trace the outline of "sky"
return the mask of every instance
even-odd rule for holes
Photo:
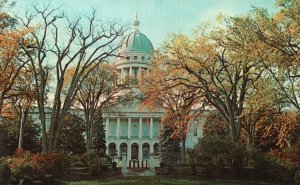
[[[231,16],[244,14],[250,11],[252,6],[268,8],[271,12],[275,10],[275,0],[47,0],[16,0],[17,2],[14,11],[20,15],[30,8],[33,4],[45,2],[50,2],[52,6],[56,7],[60,6],[62,10],[66,12],[67,15],[74,16],[91,15],[92,9],[96,10],[96,17],[104,21],[114,20],[130,26],[136,14],[140,23],[140,31],[146,35],[152,42],[154,48],[159,48],[169,33],[173,32],[177,33],[181,32],[190,35],[196,27],[202,23],[207,22],[214,22],[217,15],[222,14],[226,16]]]

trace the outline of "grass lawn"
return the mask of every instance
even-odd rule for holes
[[[275,184],[260,182],[253,181],[223,180],[219,180],[188,178],[182,178],[160,177],[117,177],[115,178],[110,178],[98,180],[83,181],[71,182],[61,183],[64,185],[277,185],[274,183]]]

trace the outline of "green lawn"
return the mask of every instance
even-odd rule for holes
[[[160,177],[117,177],[115,178],[111,178],[98,180],[82,181],[64,183],[62,184],[69,185],[272,185],[269,181],[268,183],[252,181],[245,181],[223,180],[212,180],[204,179],[186,178],[182,178]],[[277,184],[274,183],[273,185]]]

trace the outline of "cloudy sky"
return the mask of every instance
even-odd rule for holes
[[[141,32],[147,35],[152,42],[155,48],[158,48],[165,39],[167,34],[171,32],[182,32],[189,34],[199,25],[204,22],[210,22],[214,21],[216,16],[221,13],[225,15],[235,15],[244,14],[250,11],[252,6],[268,8],[270,11],[274,11],[275,7],[275,0],[17,0],[15,10],[18,14],[22,14],[26,10],[33,4],[45,2],[55,6],[60,6],[69,15],[77,16],[86,15],[90,15],[93,9],[96,10],[97,17],[105,21],[110,20],[114,20],[121,21],[122,23],[130,25],[137,11],[138,18],[141,23],[140,28]]]

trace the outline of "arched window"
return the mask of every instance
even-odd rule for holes
[[[121,154],[127,154],[127,144],[125,143],[121,143],[120,146],[120,150]]]
[[[144,160],[149,158],[150,156],[150,145],[148,143],[144,143],[142,146],[143,158]]]
[[[138,159],[138,157],[139,147],[137,143],[133,143],[131,146],[131,159]]]
[[[157,143],[156,142],[153,146],[154,155],[157,156],[159,155],[159,144]]]
[[[116,144],[114,143],[110,143],[108,149],[109,147],[109,155],[112,156],[116,156],[117,155]]]

